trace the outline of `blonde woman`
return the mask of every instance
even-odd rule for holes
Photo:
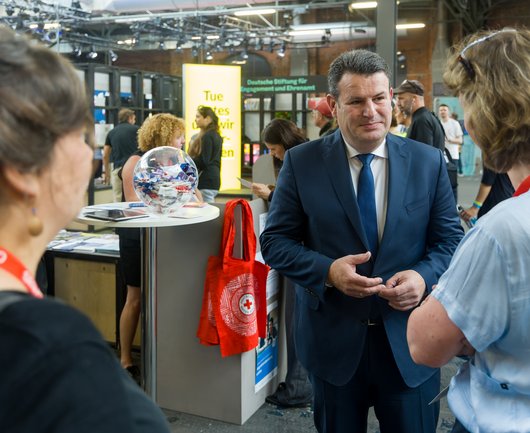
[[[444,80],[448,88],[459,98],[465,114],[465,126],[473,140],[482,149],[485,166],[499,173],[507,172],[516,191],[513,197],[498,204],[467,233],[456,251],[447,271],[442,275],[435,290],[409,317],[407,334],[411,355],[415,362],[439,368],[457,355],[468,355],[471,359],[462,366],[451,382],[448,394],[448,403],[457,420],[452,432],[530,432],[530,343],[528,322],[530,315],[530,159],[530,30],[506,30],[475,33],[459,44],[448,60]]]
[[[133,362],[131,350],[137,327],[141,308],[141,260],[140,229],[117,229],[120,239],[120,260],[127,287],[127,294],[125,304],[120,317],[120,354],[121,364],[135,380],[140,381],[140,370]],[[152,149],[162,146],[183,147],[185,125],[183,120],[172,115],[163,113],[155,115],[146,119],[138,132],[138,151],[131,156],[124,165],[122,173],[124,201],[138,201],[133,185],[133,174],[136,164],[145,153]]]

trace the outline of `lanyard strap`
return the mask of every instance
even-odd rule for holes
[[[8,272],[18,279],[25,287],[29,294],[37,298],[43,298],[43,295],[30,271],[26,268],[22,262],[12,254],[0,246],[0,268]]]
[[[519,186],[515,192],[513,196],[515,197],[523,194],[527,192],[530,188],[530,176],[527,176]]]

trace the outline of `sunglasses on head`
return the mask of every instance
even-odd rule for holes
[[[497,35],[501,33],[510,32],[516,32],[516,29],[503,29],[501,30],[482,37],[470,43],[462,49],[458,57],[458,61],[461,63],[465,70],[471,80],[476,76],[475,71],[471,63],[465,56],[465,52],[472,47],[477,45],[492,38]]]

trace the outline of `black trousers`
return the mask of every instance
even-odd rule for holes
[[[410,388],[404,382],[395,362],[383,325],[369,326],[361,360],[357,370],[351,381],[342,386],[335,386],[311,375],[315,402],[314,411],[315,425],[319,433],[365,433],[367,429],[367,417],[369,408],[373,406],[382,433],[435,433],[439,414],[439,403],[427,404],[439,393],[440,383],[440,375],[439,371],[418,387]]]

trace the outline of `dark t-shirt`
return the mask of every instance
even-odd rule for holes
[[[198,186],[199,189],[206,189],[219,190],[220,186],[220,171],[222,148],[223,139],[215,130],[210,129],[201,137],[201,153],[193,159],[200,174]]]
[[[407,138],[409,138],[435,147],[444,152],[445,144],[445,134],[442,126],[437,118],[425,107],[421,107],[412,114],[412,122],[407,132]]]
[[[114,164],[114,168],[122,167],[130,156],[138,149],[137,135],[139,127],[126,122],[124,122],[119,124],[109,132],[106,138],[105,145],[111,146],[111,152],[110,159]]]
[[[504,173],[500,174],[483,167],[483,173],[481,183],[492,187],[487,197],[478,213],[479,218],[493,208],[497,204],[502,201],[513,196],[515,191],[508,175]]]
[[[169,428],[162,412],[128,376],[102,337],[86,317],[72,308],[52,299],[36,299],[24,294],[21,299],[6,306],[0,313],[0,432],[5,433],[119,433],[124,432],[169,433]]]

